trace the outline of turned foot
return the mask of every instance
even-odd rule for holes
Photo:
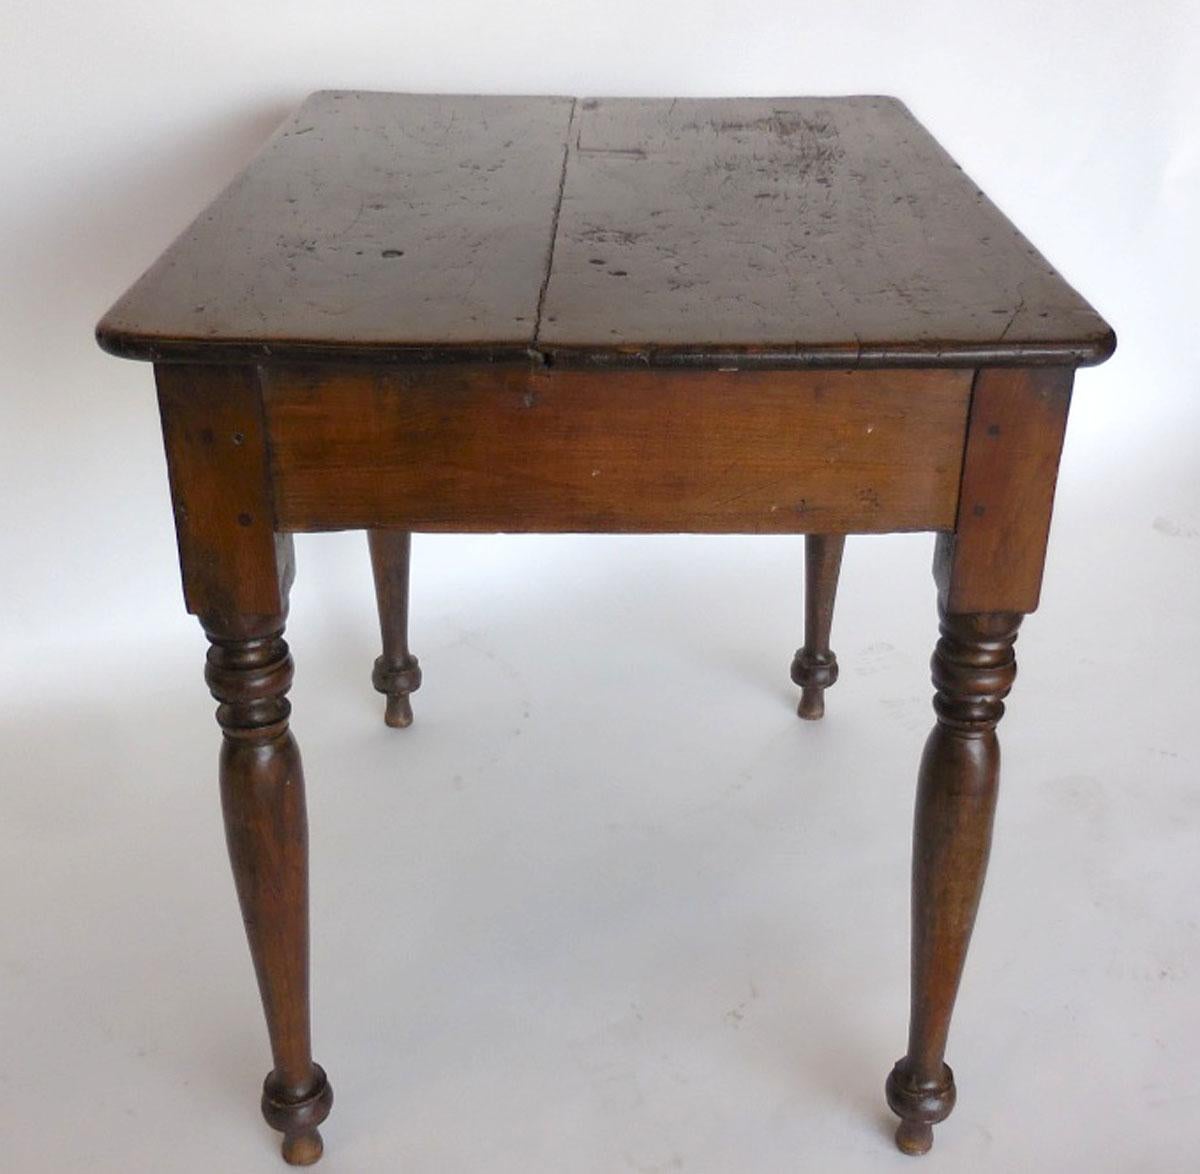
[[[391,728],[405,728],[411,725],[413,720],[413,713],[408,694],[404,693],[387,694],[385,706],[385,723]]]
[[[791,675],[793,682],[801,687],[801,694],[797,710],[798,716],[806,720],[819,720],[825,713],[824,692],[838,680],[838,667],[836,656],[831,652],[811,653],[805,648],[797,652],[792,664]]]
[[[895,1142],[905,1154],[923,1154],[933,1145],[932,1126],[944,1120],[954,1108],[956,1093],[953,1074],[943,1060],[952,1013],[985,877],[998,788],[999,748],[995,731],[1016,672],[1013,646],[1021,616],[1015,613],[949,614],[942,608],[941,633],[932,662],[937,722],[926,744],[919,773],[913,838],[911,1000],[908,1052],[887,1077],[887,1103],[901,1119]]]
[[[307,1133],[291,1137],[285,1136],[281,1148],[283,1158],[290,1165],[302,1166],[313,1165],[323,1154],[323,1143],[319,1131],[315,1129]]]
[[[932,1148],[933,1140],[933,1130],[931,1125],[911,1122],[901,1121],[895,1133],[896,1146],[904,1153],[913,1156],[919,1156],[925,1154]]]
[[[311,1165],[318,1161],[323,1152],[323,1143],[318,1127],[328,1116],[332,1106],[333,1094],[323,1069],[314,1062],[312,1091],[298,1097],[282,1085],[276,1072],[272,1072],[263,1084],[262,1109],[264,1118],[270,1126],[284,1134],[281,1151],[286,1163],[293,1165]]]
[[[408,649],[409,570],[412,537],[408,532],[391,530],[371,530],[368,535],[375,584],[383,652],[375,662],[372,677],[374,687],[386,696],[385,722],[391,728],[405,728],[412,724],[413,716],[409,695],[421,685],[421,673],[417,659]]]
[[[818,720],[824,715],[824,691],[838,680],[838,661],[829,646],[834,604],[846,536],[813,534],[806,537],[805,640],[803,647],[796,652],[791,667],[791,678],[802,690],[797,712],[805,720]]]
[[[412,724],[413,716],[409,694],[417,689],[421,682],[421,673],[417,659],[410,655],[402,659],[389,659],[385,654],[375,660],[372,676],[372,682],[376,690],[386,695],[385,722],[391,728],[404,728]]]
[[[896,1146],[907,1155],[918,1156],[928,1152],[933,1145],[933,1125],[945,1120],[954,1108],[956,1095],[953,1073],[947,1064],[941,1064],[941,1071],[935,1079],[922,1080],[916,1072],[907,1057],[897,1062],[886,1082],[886,1095],[889,1106],[901,1119],[895,1134]]]
[[[298,748],[288,726],[290,706],[285,696],[292,682],[292,661],[282,633],[282,616],[277,616],[263,634],[242,635],[253,621],[229,622],[205,621],[211,643],[205,676],[219,705],[217,715],[224,735],[220,761],[220,786],[228,849],[270,1036],[274,1067],[264,1083],[261,1108],[268,1125],[284,1134],[283,1157],[292,1164],[310,1164],[320,1157],[322,1146],[317,1127],[327,1118],[333,1094],[323,1070],[311,1058],[308,994],[308,855],[303,773]]]

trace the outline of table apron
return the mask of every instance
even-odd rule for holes
[[[395,526],[414,530],[539,532],[858,533],[954,529],[973,374],[971,370],[773,371],[606,371],[483,365],[420,368],[307,366],[265,366],[260,373],[276,522],[280,530],[303,531]]]

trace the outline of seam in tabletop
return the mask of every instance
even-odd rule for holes
[[[545,301],[552,273],[559,221],[565,188],[571,145],[571,137],[578,100],[576,96],[572,99],[563,148],[563,155],[556,200],[551,221],[550,238],[545,271],[539,290],[535,319],[535,324],[529,350],[531,357],[543,364],[548,364],[548,358],[540,349],[540,335]]]

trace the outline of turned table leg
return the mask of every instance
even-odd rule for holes
[[[308,856],[304,782],[298,749],[288,726],[292,662],[282,634],[294,567],[291,537],[278,531],[273,509],[258,371],[253,367],[173,364],[155,368],[174,507],[185,599],[189,612],[198,616],[210,642],[205,671],[223,734],[219,773],[227,845],[270,1038],[274,1066],[265,1080],[261,1105],[267,1123],[283,1133],[283,1158],[296,1165],[315,1163],[323,1149],[318,1127],[331,1111],[332,1092],[324,1072],[311,1058],[308,974]]]
[[[802,719],[819,720],[824,715],[824,691],[835,683],[838,677],[837,659],[829,646],[834,606],[845,541],[845,535],[811,534],[805,537],[806,575],[805,600],[805,639],[803,647],[796,651],[791,668],[791,678],[802,690],[797,712]]]
[[[1022,615],[1015,613],[949,614],[942,612],[941,633],[932,662],[937,722],[926,743],[919,774],[914,826],[912,880],[912,963],[910,1029],[907,1054],[895,1066],[885,1086],[889,1105],[902,1119],[895,1138],[900,1149],[913,1155],[927,1152],[933,1141],[932,1126],[946,1118],[954,1108],[956,1093],[953,1072],[944,1062],[948,1030],[986,872],[999,779],[999,746],[995,731],[1017,670],[1013,648]]]
[[[333,1093],[323,1070],[311,1058],[308,983],[308,853],[304,781],[298,748],[287,723],[290,707],[285,695],[292,681],[292,665],[280,619],[253,636],[232,636],[210,627],[206,679],[218,703],[217,718],[224,734],[220,760],[220,789],[228,850],[268,1027],[274,1065],[264,1084],[261,1107],[267,1123],[284,1134],[282,1150],[286,1162],[306,1166],[320,1158],[323,1146],[318,1126],[329,1115]]]
[[[386,695],[385,721],[390,727],[403,728],[411,725],[413,718],[409,695],[421,685],[421,673],[417,658],[410,653],[408,643],[409,577],[411,534],[405,531],[379,529],[367,531],[375,584],[383,653],[375,662],[372,677],[374,688]]]

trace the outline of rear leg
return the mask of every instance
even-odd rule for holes
[[[368,530],[368,538],[375,584],[383,653],[375,662],[372,677],[374,688],[386,695],[385,721],[390,727],[403,728],[411,725],[413,718],[409,695],[421,685],[421,673],[417,659],[410,652],[408,646],[409,576],[411,536],[406,530]]]
[[[805,617],[805,639],[803,647],[796,652],[791,667],[791,678],[802,690],[797,712],[800,717],[809,720],[820,719],[824,713],[824,691],[836,682],[838,675],[837,660],[829,645],[834,606],[845,541],[845,535],[810,534],[805,537],[806,564]]]

